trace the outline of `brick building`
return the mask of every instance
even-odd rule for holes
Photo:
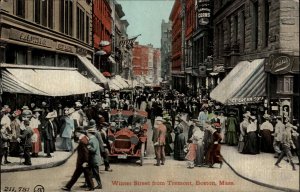
[[[214,1],[214,19],[213,23],[214,33],[214,55],[213,60],[214,70],[218,66],[224,66],[227,75],[223,81],[216,87],[210,95],[216,97],[218,87],[225,86],[230,97],[224,99],[217,96],[217,100],[222,100],[224,103],[233,105],[242,104],[248,104],[242,109],[253,111],[260,114],[266,112],[276,115],[285,115],[289,120],[298,119],[299,115],[299,1],[284,0],[280,1],[258,0],[235,0],[233,1]],[[253,73],[244,78],[244,82],[238,79],[231,79],[234,81],[239,81],[239,90],[231,90],[231,86],[225,84],[237,70],[236,75],[244,77],[243,72],[253,70]],[[226,92],[223,97],[227,96]]]
[[[183,52],[184,54],[183,48],[184,40],[183,42],[184,34],[183,21],[182,19],[184,15],[185,14],[181,14],[182,12],[182,5],[181,0],[175,0],[172,9],[169,19],[172,23],[172,51],[171,55],[172,69],[172,88],[175,89],[183,91],[183,89],[185,86],[184,62],[183,57]]]
[[[138,44],[136,41],[132,50],[132,55],[133,59],[132,60],[133,74],[136,76],[141,76],[148,75],[148,66],[149,58],[148,60],[149,54],[149,47],[147,46]]]
[[[112,67],[111,62],[108,58],[111,53],[112,49],[112,15],[111,17],[112,10],[110,6],[110,4],[108,0],[94,0],[93,3],[93,44],[95,52],[99,51],[100,50],[104,50],[106,53],[106,55],[100,56],[95,56],[95,61],[94,63],[97,68],[101,70],[101,72],[107,71],[111,73],[112,71]],[[99,45],[101,41],[106,41],[110,42],[110,45],[102,48]]]
[[[165,22],[165,20],[162,20],[161,27],[161,77],[165,80],[171,80],[171,39],[171,35],[172,25],[170,21],[169,22]]]

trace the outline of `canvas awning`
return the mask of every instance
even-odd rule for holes
[[[90,80],[86,78],[82,75],[75,69],[66,70],[58,69],[32,69],[28,68],[24,69],[20,68],[6,68],[2,70],[2,78],[3,92],[17,93],[32,94],[50,96],[64,96],[82,94],[103,90],[103,88]]]
[[[210,97],[215,100],[224,104],[231,105],[253,103],[262,102],[266,93],[266,74],[264,70],[264,59],[258,59],[251,62],[243,61],[237,64],[230,72],[210,94]]]
[[[120,75],[116,75],[115,78],[124,88],[128,88],[129,86],[127,82],[126,83],[125,79],[123,79]]]
[[[108,81],[109,89],[111,90],[115,90],[116,91],[120,90],[120,87],[119,87],[111,80]]]
[[[85,57],[78,55],[77,56],[87,70],[96,78],[95,82],[98,83],[100,83],[107,84],[108,82],[107,78],[89,61],[91,60],[89,60]]]

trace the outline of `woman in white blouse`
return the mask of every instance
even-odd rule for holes
[[[247,137],[245,145],[243,151],[243,153],[248,154],[258,154],[257,137],[257,132],[256,134],[257,128],[256,117],[254,116],[250,116],[249,121],[250,124],[248,126],[246,132],[247,132],[246,137]]]

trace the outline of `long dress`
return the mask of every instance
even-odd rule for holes
[[[229,145],[237,145],[238,142],[236,129],[237,127],[237,121],[235,117],[231,116],[229,117],[228,118],[226,122],[227,126],[226,137],[226,143]]]
[[[36,118],[32,118],[30,122],[30,126],[33,131],[33,135],[31,139],[32,139],[32,152],[34,155],[32,156],[37,156],[38,154],[38,153],[42,151],[41,138],[40,134],[39,129],[38,129],[41,124],[41,122]]]
[[[247,137],[243,151],[244,154],[258,154],[257,138],[257,134],[256,132],[257,128],[256,123],[253,122],[249,124],[247,128]]]
[[[218,163],[222,164],[222,160],[223,160],[220,150],[221,150],[221,145],[219,143],[222,139],[220,134],[216,131],[212,134],[213,142],[209,147],[208,152],[206,157],[206,161],[208,165],[212,166],[216,163]]]
[[[203,143],[204,137],[204,131],[203,131],[198,128],[195,129],[197,129],[193,134],[191,138],[192,142],[196,144],[197,145],[196,152],[195,165],[200,166],[202,166],[204,163],[204,147]]]
[[[249,126],[249,121],[246,119],[244,119],[244,121],[240,123],[240,133],[238,145],[238,152],[242,153],[243,150],[245,145],[245,138],[247,130],[248,124]]]
[[[274,153],[272,138],[271,133],[272,133],[274,129],[272,124],[268,121],[265,121],[261,126],[261,151],[269,153]]]
[[[11,156],[15,157],[19,157],[20,152],[21,152],[20,144],[17,140],[17,138],[19,138],[21,131],[20,126],[21,124],[20,120],[16,118],[17,119],[14,119],[11,123],[12,138],[10,144],[10,149],[9,151]]]
[[[166,126],[167,130],[166,138],[165,153],[167,155],[171,155],[169,154],[173,152],[173,150],[170,145],[172,142],[173,144],[172,135],[171,137],[172,127],[170,122],[165,122],[164,125]]]
[[[221,130],[220,133],[222,138],[221,143],[225,143],[226,139],[225,137],[226,127],[226,123],[227,117],[223,116],[219,116],[218,118],[220,119]]]
[[[186,143],[186,139],[183,133],[180,133],[175,135],[174,144],[174,159],[177,160],[183,160],[185,159],[185,155],[184,148]]]

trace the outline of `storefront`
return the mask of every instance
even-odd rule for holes
[[[288,119],[291,121],[299,121],[299,111],[300,107],[299,100],[300,100],[299,95],[299,57],[291,56],[287,54],[271,54],[265,66],[265,70],[268,74],[267,78],[268,84],[267,90],[268,94],[267,101],[269,108],[268,108],[270,113],[275,115],[279,115],[283,117],[284,121]]]

